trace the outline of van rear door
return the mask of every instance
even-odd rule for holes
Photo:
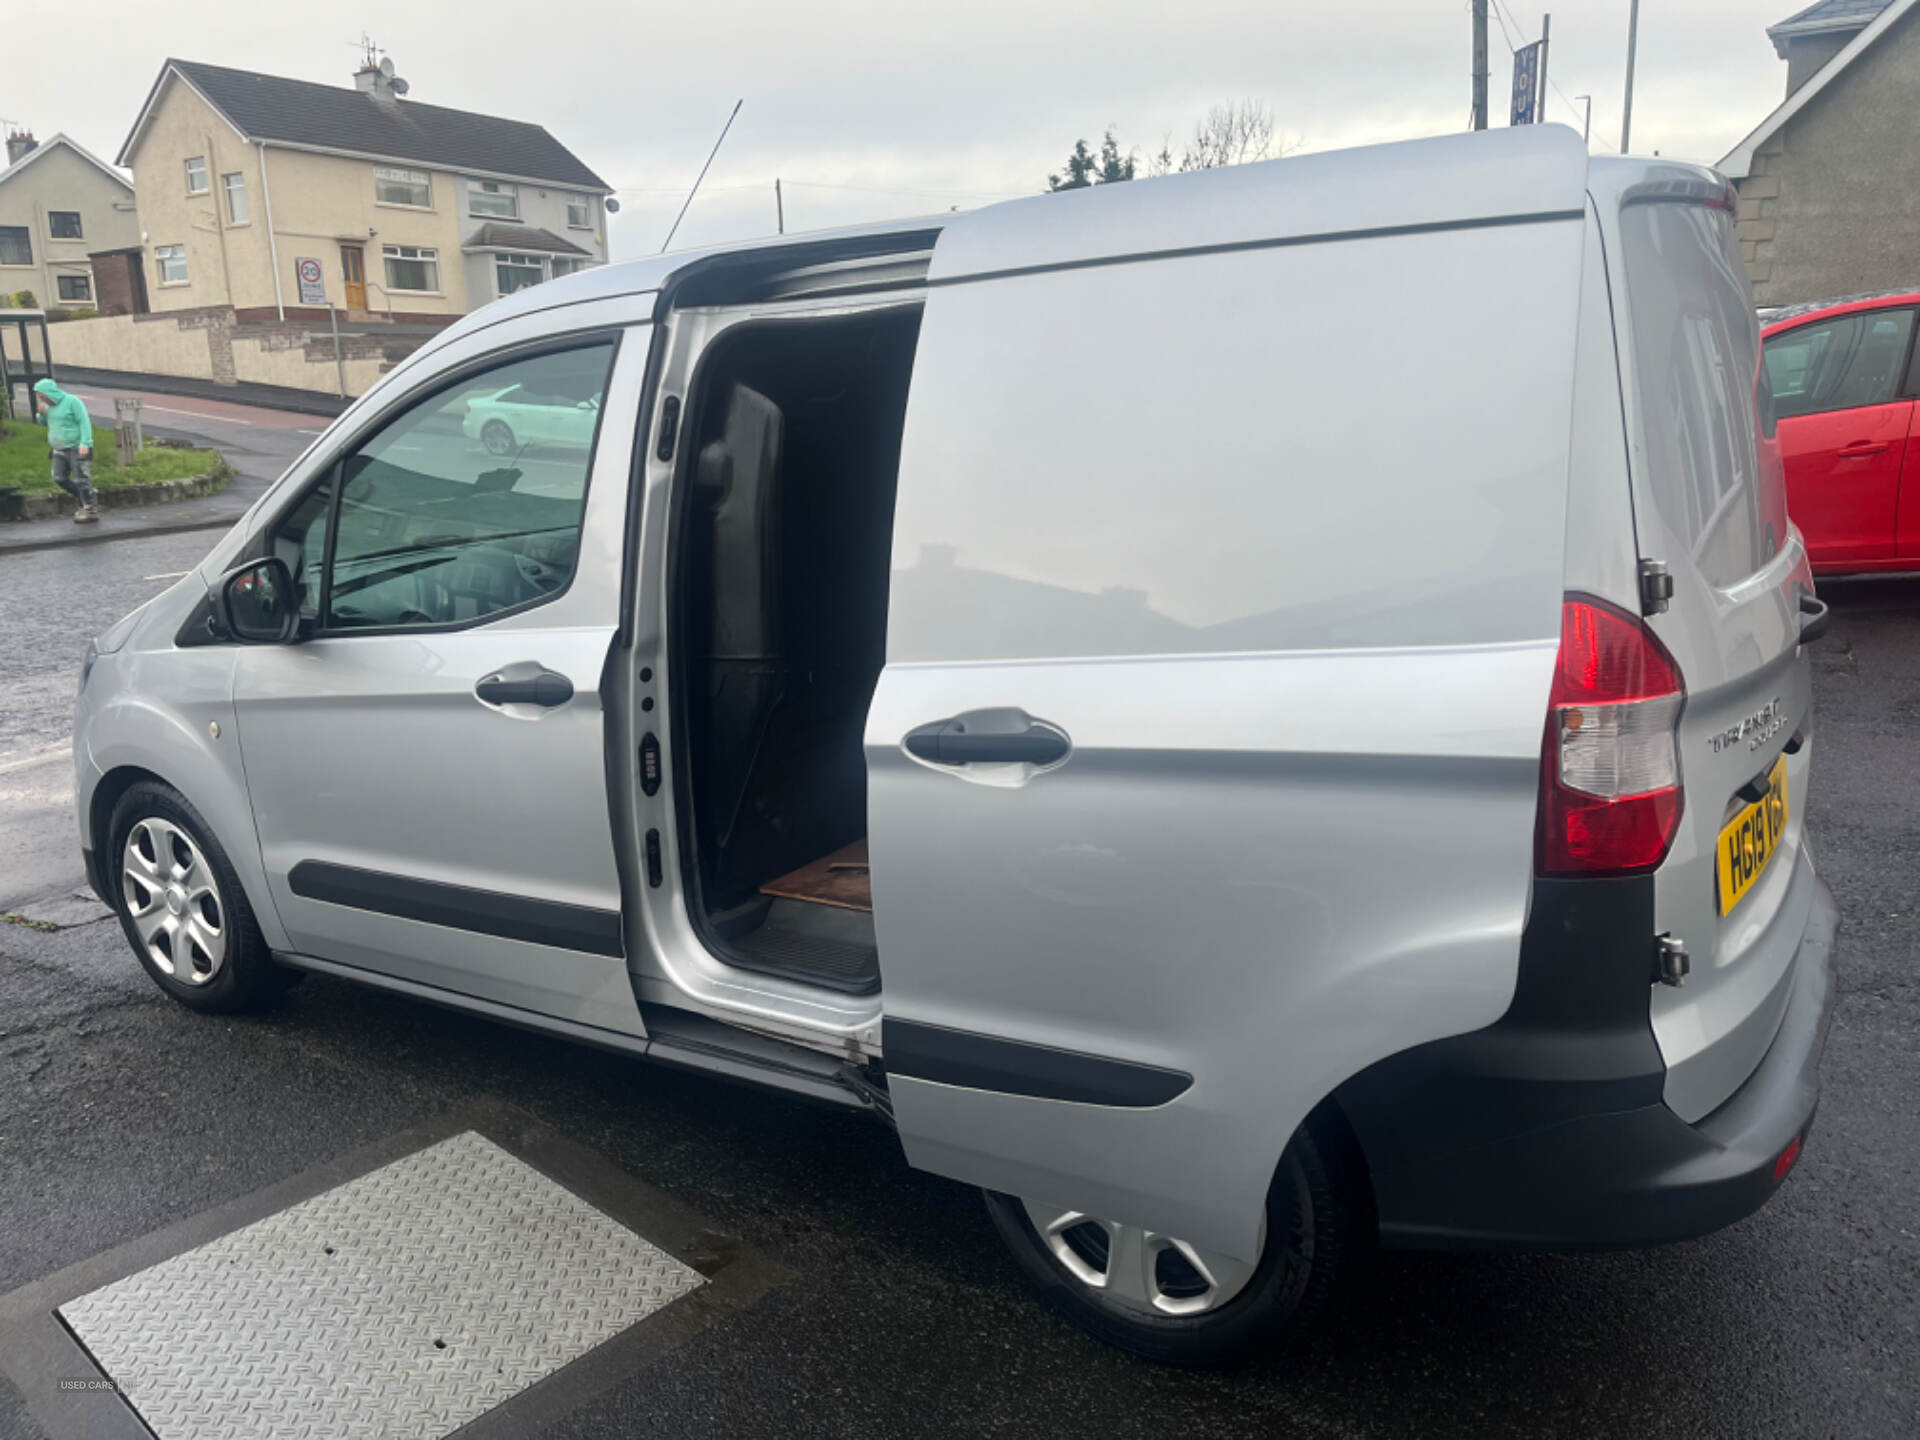
[[[1774,1038],[1790,995],[1793,960],[1812,901],[1814,880],[1802,829],[1811,746],[1809,667],[1799,651],[1804,601],[1813,588],[1802,538],[1790,523],[1771,402],[1760,360],[1759,327],[1737,243],[1731,191],[1714,172],[1676,165],[1614,162],[1594,166],[1595,197],[1606,235],[1627,418],[1636,538],[1643,566],[1665,566],[1673,590],[1663,609],[1653,580],[1648,623],[1681,668],[1686,694],[1678,738],[1684,810],[1675,842],[1656,876],[1656,926],[1687,946],[1691,971],[1682,986],[1654,985],[1651,1019],[1668,1071],[1664,1098],[1688,1122],[1712,1112],[1750,1075]]]
[[[1256,1259],[1268,1185],[1288,1136],[1339,1083],[1386,1054],[1492,1023],[1511,1002],[1530,880],[1542,728],[1559,634],[1587,157],[1577,134],[1546,126],[1220,170],[996,206],[946,226],[935,248],[908,409],[895,515],[887,657],[866,726],[872,878],[885,1010],[883,1055],[906,1157],[921,1169],[1163,1233],[1238,1259]]]

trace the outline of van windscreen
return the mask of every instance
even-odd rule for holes
[[[1759,324],[1727,211],[1695,203],[1630,203],[1620,214],[1647,489],[1673,531],[1688,544],[1692,562],[1710,584],[1726,586],[1762,568],[1787,541],[1784,476],[1774,442],[1762,436]]]

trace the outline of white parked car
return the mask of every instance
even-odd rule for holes
[[[584,451],[590,446],[599,417],[600,394],[584,396],[545,393],[524,382],[467,396],[460,426],[464,434],[479,441],[494,456],[514,456],[525,446],[556,445]]]
[[[1305,1324],[1359,1244],[1592,1249],[1696,1236],[1761,1207],[1792,1167],[1813,1114],[1833,987],[1834,910],[1804,830],[1814,735],[1805,644],[1825,622],[1754,403],[1759,333],[1721,177],[1663,161],[1591,160],[1576,134],[1548,125],[1280,161],[1026,199],[940,220],[616,265],[520,292],[458,323],[355,402],[188,578],[97,640],[75,718],[79,828],[91,876],[158,986],[196,1009],[237,1010],[310,970],[869,1112],[895,1128],[912,1165],[979,1186],[1020,1265],[1052,1303],[1116,1344],[1186,1363],[1229,1357]],[[578,444],[537,464],[498,466],[468,441],[537,411]]]

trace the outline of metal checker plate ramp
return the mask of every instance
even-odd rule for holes
[[[475,1132],[463,1133],[63,1305],[58,1313],[160,1440],[223,1440],[227,1437],[436,1437],[466,1423],[703,1283],[697,1273]]]

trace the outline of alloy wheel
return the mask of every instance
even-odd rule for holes
[[[1023,1199],[1026,1214],[1045,1247],[1060,1268],[1095,1295],[1123,1309],[1151,1315],[1182,1317],[1208,1313],[1231,1301],[1246,1286],[1258,1266],[1199,1249],[1183,1241],[1135,1226],[1117,1223]]]
[[[513,450],[515,443],[515,437],[511,429],[502,421],[494,420],[488,422],[482,427],[481,436],[482,444],[489,453],[496,456],[505,456]]]
[[[184,984],[205,985],[219,975],[228,955],[228,913],[220,888],[201,848],[183,828],[158,816],[138,820],[129,830],[123,856],[122,903],[148,957],[159,971]]]

